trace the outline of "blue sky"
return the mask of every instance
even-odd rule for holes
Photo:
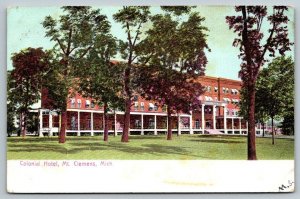
[[[238,59],[239,50],[231,45],[236,35],[231,29],[230,31],[225,21],[225,16],[234,15],[234,7],[230,6],[200,6],[194,9],[200,12],[200,15],[206,18],[203,25],[205,25],[209,30],[207,40],[207,42],[212,52],[207,52],[208,63],[206,70],[206,75],[234,79],[238,79],[238,72],[240,68],[241,60]],[[53,47],[54,43],[50,42],[49,38],[44,38],[45,31],[41,24],[45,17],[46,16],[50,15],[55,18],[57,18],[63,13],[59,7],[15,7],[13,8],[9,8],[7,14],[7,66],[8,70],[12,69],[12,64],[10,58],[12,53],[17,52],[28,47],[42,47],[45,49],[49,49]],[[112,14],[117,12],[120,7],[96,7],[101,9],[103,14],[106,14],[112,25],[112,34],[120,39],[125,39],[126,36],[120,24],[114,22],[112,18]],[[291,21],[288,24],[290,40],[294,41],[294,9],[289,9],[288,15]],[[266,20],[263,25],[266,31],[269,24]],[[152,8],[153,12],[159,12],[159,8]],[[294,56],[294,50],[288,54]]]

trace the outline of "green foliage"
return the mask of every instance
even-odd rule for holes
[[[121,95],[123,82],[122,81],[122,75],[124,68],[122,64],[118,63],[114,63],[111,61],[111,57],[115,56],[117,52],[117,45],[116,38],[109,34],[100,36],[95,43],[95,47],[87,54],[87,58],[80,61],[84,62],[80,65],[85,65],[85,67],[78,68],[77,71],[79,85],[78,85],[77,89],[83,96],[88,97],[95,99],[97,103],[101,105],[105,104],[109,104],[111,108],[123,109],[124,101]]]
[[[152,17],[152,27],[146,33],[146,38],[142,43],[140,63],[148,62],[140,68],[138,84],[142,89],[142,95],[149,99],[158,101],[161,106],[167,105],[173,111],[181,111],[188,112],[193,109],[191,105],[195,104],[199,105],[197,98],[203,91],[201,84],[194,80],[198,77],[203,75],[207,61],[204,50],[208,48],[206,41],[206,34],[207,28],[202,25],[204,19],[197,13],[189,13],[187,20],[179,20],[168,13],[156,15]]]
[[[90,50],[94,48],[98,48],[95,43],[100,44],[99,40],[103,39],[102,36],[108,33],[110,29],[110,24],[105,15],[102,15],[99,9],[94,10],[90,7],[86,6],[67,6],[62,8],[64,12],[64,15],[59,16],[59,19],[55,19],[51,16],[47,16],[42,24],[46,30],[46,36],[56,43],[53,50],[55,53],[55,58],[56,62],[48,76],[48,80],[45,84],[48,93],[53,106],[62,110],[63,112],[66,108],[66,100],[70,94],[68,90],[74,86],[74,79],[77,75],[76,72],[78,72],[77,68],[84,68],[86,63],[81,60],[85,59]]]
[[[283,117],[286,115],[294,115],[294,63],[291,57],[277,57],[265,68],[259,74],[256,86],[256,106],[255,110],[257,120],[264,122],[271,117]],[[243,117],[247,117],[247,95],[245,90],[243,89],[241,93],[240,113]]]

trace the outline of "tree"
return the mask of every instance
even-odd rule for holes
[[[125,102],[124,126],[121,141],[124,142],[128,142],[129,135],[130,119],[130,111],[132,104],[132,100],[134,88],[134,85],[132,85],[132,80],[134,77],[132,70],[134,66],[134,63],[138,56],[139,52],[139,45],[142,39],[141,40],[142,29],[149,19],[150,15],[149,7],[143,6],[124,6],[123,8],[113,15],[115,21],[122,24],[122,26],[125,31],[127,35],[127,41],[120,41],[120,51],[122,58],[126,60],[126,67],[124,68],[123,83],[124,84],[123,91],[124,98]]]
[[[109,35],[101,35],[95,43],[95,47],[91,50],[84,61],[86,66],[79,71],[79,84],[78,89],[79,93],[86,97],[90,97],[94,99],[99,105],[103,105],[104,114],[104,141],[108,141],[108,112],[109,108],[120,108],[124,102],[120,96],[122,89],[122,70],[123,72],[122,64],[118,63],[112,63],[110,58],[117,53],[117,46],[116,39],[112,35],[108,34]]]
[[[264,93],[263,95],[259,94],[257,99],[260,105],[259,108],[265,109],[271,119],[272,123],[272,144],[275,144],[274,119],[276,117],[282,117],[285,113],[287,111],[294,107],[294,64],[291,57],[287,58],[283,57],[276,57],[269,65],[268,68],[264,68],[258,77],[256,93]]]
[[[85,67],[80,65],[80,60],[85,57],[88,52],[94,47],[94,42],[97,37],[102,34],[108,33],[110,26],[106,16],[101,14],[99,9],[95,10],[91,9],[91,7],[83,6],[67,6],[62,8],[65,14],[60,16],[58,20],[50,16],[46,17],[43,23],[43,26],[46,30],[46,37],[49,37],[51,41],[57,42],[54,48],[57,52],[60,63],[60,68],[56,72],[60,78],[59,78],[62,91],[63,92],[57,93],[56,98],[59,98],[59,101],[64,101],[60,105],[59,109],[61,110],[61,127],[59,135],[59,143],[64,143],[65,141],[67,121],[67,101],[69,93],[69,90],[72,86],[74,82],[74,67]]]
[[[11,71],[8,71],[7,74],[7,135],[8,137],[11,136],[12,133],[17,130],[17,127],[15,126],[16,114],[16,106],[14,102],[13,96],[11,93],[14,86],[14,82],[11,76]]]
[[[20,123],[21,131],[23,138],[26,134],[26,125],[27,115],[29,111],[30,106],[37,102],[40,98],[40,86],[42,82],[42,77],[44,73],[48,70],[50,63],[49,61],[50,55],[49,53],[43,51],[42,48],[28,48],[17,53],[14,53],[12,57],[13,66],[14,68],[11,73],[10,80],[10,84],[8,92],[10,103],[13,103],[15,107],[14,109],[20,114]]]
[[[285,110],[285,112],[283,118],[283,120],[280,126],[282,129],[283,134],[288,135],[294,135],[294,107],[289,108],[291,109]]]
[[[274,57],[277,50],[282,56],[287,51],[289,51],[292,44],[288,38],[288,30],[286,25],[289,20],[285,13],[288,9],[286,6],[274,6],[268,9],[266,6],[236,6],[235,11],[239,14],[236,16],[227,16],[225,21],[229,24],[229,28],[234,30],[234,32],[239,36],[235,39],[232,46],[239,47],[240,52],[239,56],[242,60],[241,67],[239,74],[243,82],[243,87],[247,90],[248,96],[248,118],[249,122],[248,129],[248,160],[256,160],[257,158],[256,154],[255,133],[255,90],[257,77],[261,68],[268,59],[265,53],[270,52],[269,57]],[[268,35],[265,39],[262,29],[263,22],[266,17],[270,24]],[[271,14],[267,15],[269,10],[272,10]]]
[[[184,13],[189,15],[187,21],[180,21],[179,16],[183,13],[178,11],[181,7],[175,9],[167,7],[167,13],[163,14],[159,14],[152,17],[153,26],[146,32],[147,38],[141,43],[145,46],[141,52],[145,55],[141,60],[149,59],[148,64],[143,65],[140,69],[139,75],[138,84],[141,89],[142,96],[149,100],[154,100],[162,106],[167,106],[167,113],[168,127],[167,140],[172,140],[172,133],[171,114],[183,112],[188,113],[194,109],[199,108],[200,102],[198,98],[204,91],[202,85],[197,81],[197,77],[204,75],[204,71],[207,61],[204,50],[208,48],[206,41],[206,35],[203,33],[208,29],[201,25],[204,20],[198,13],[190,13],[183,7]],[[171,17],[173,13],[175,16]]]

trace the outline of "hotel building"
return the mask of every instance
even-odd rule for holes
[[[239,81],[222,78],[204,76],[199,78],[199,82],[205,87],[205,93],[198,98],[202,103],[200,110],[194,110],[189,113],[172,114],[172,129],[173,133],[184,134],[247,134],[248,130],[247,122],[243,118],[238,115],[239,108],[237,105],[240,100],[240,96],[241,82]],[[96,104],[93,99],[88,98],[84,98],[77,93],[68,100],[67,107],[67,128],[66,132],[67,136],[79,136],[86,135],[95,136],[103,133],[103,108]],[[151,135],[165,134],[167,131],[167,116],[166,109],[159,107],[157,103],[145,100],[139,96],[133,96],[133,104],[131,108],[130,125],[130,135]],[[47,96],[45,92],[42,93],[41,107],[38,111],[39,117],[39,136],[50,135],[48,136],[56,135],[59,131],[59,116],[55,110],[50,110],[47,106]],[[108,121],[109,134],[121,134],[123,130],[124,112],[117,110],[109,110],[109,123]],[[256,134],[261,134],[260,128],[257,128]]]

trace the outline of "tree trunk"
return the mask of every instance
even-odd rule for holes
[[[108,141],[108,117],[107,110],[108,106],[107,108],[107,103],[104,103],[104,141]]]
[[[126,100],[125,105],[125,110],[124,121],[124,125],[122,137],[121,141],[124,142],[128,142],[129,136],[130,120],[130,114],[131,104],[131,100],[130,98]]]
[[[262,123],[263,127],[263,138],[265,135],[265,123],[264,122]]]
[[[114,110],[114,138],[117,134],[117,132],[116,121],[115,123],[116,119],[116,110]]]
[[[167,121],[168,125],[167,134],[167,140],[172,140],[172,128],[171,115],[171,111],[168,105],[167,108]]]
[[[272,129],[272,145],[276,144],[275,143],[275,138],[274,125],[274,119],[275,118],[271,117]]]
[[[66,111],[62,111],[61,116],[61,127],[59,135],[59,143],[65,143],[66,139],[66,135],[67,123],[67,111],[65,110]]]
[[[255,122],[255,84],[253,84],[248,86],[248,92],[249,106],[248,116],[249,120],[248,131],[248,160],[255,160],[257,159],[256,152],[256,145],[255,141],[256,141]]]
[[[131,64],[131,53],[130,56],[127,68],[125,69],[124,78],[124,89],[126,97],[125,100],[125,109],[124,122],[124,126],[121,141],[124,142],[128,142],[129,137],[130,119],[131,101],[130,83]]]

